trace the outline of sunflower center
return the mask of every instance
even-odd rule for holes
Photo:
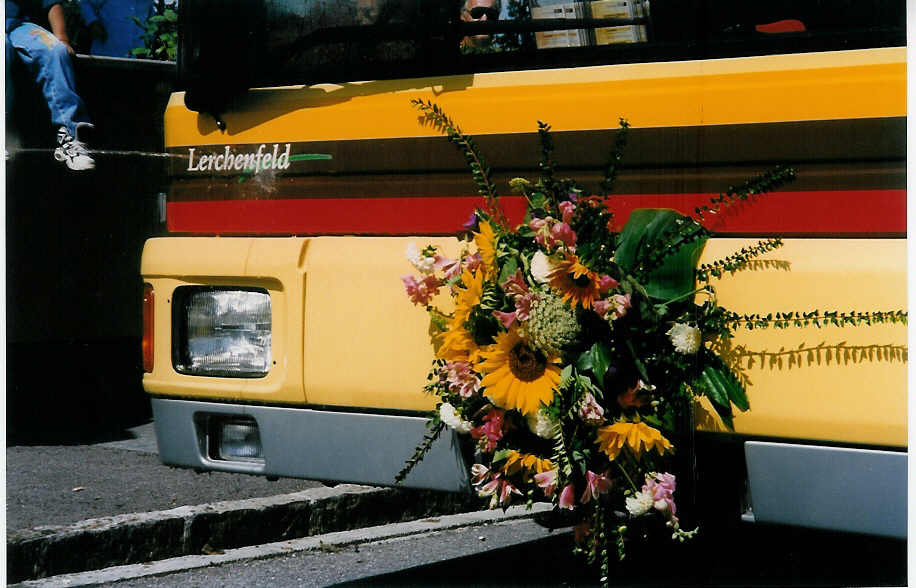
[[[568,276],[570,281],[578,287],[583,288],[588,286],[592,282],[587,274],[581,274],[577,277],[571,272]]]
[[[543,375],[546,369],[546,358],[539,352],[530,348],[525,344],[520,342],[512,348],[509,354],[509,366],[512,373],[519,379],[526,382],[534,381]]]

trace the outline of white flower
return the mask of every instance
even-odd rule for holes
[[[646,491],[642,491],[631,497],[626,497],[626,507],[629,513],[634,516],[640,516],[650,511],[654,506],[655,501],[651,493]]]
[[[554,267],[548,256],[541,251],[537,251],[532,257],[530,267],[530,271],[533,278],[540,283],[547,283],[549,279],[549,274],[553,271]]]
[[[433,273],[435,269],[434,265],[436,261],[434,257],[424,256],[418,249],[414,242],[411,242],[407,245],[406,254],[408,261],[420,272],[428,275]]]
[[[545,439],[549,439],[553,438],[553,434],[557,421],[551,418],[547,413],[542,410],[536,412],[527,416],[527,422],[530,430],[537,436]]]
[[[461,419],[456,410],[450,403],[443,403],[440,407],[440,418],[442,422],[456,430],[459,433],[468,434],[472,428],[472,424],[469,422]]]
[[[699,349],[702,339],[701,333],[699,329],[683,323],[675,323],[667,333],[677,352],[685,354],[693,354]]]

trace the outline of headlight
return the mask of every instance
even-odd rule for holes
[[[261,289],[242,289],[195,287],[188,286],[177,288],[173,297],[174,306],[175,344],[174,367],[180,373],[195,375],[239,377],[262,377],[268,373],[271,362],[271,303],[268,291]]]

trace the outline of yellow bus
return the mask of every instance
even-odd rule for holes
[[[629,147],[609,206],[622,221],[634,208],[663,207],[690,213],[712,195],[780,162],[797,167],[797,181],[768,196],[730,209],[706,225],[713,232],[700,263],[724,257],[762,238],[780,236],[786,245],[715,285],[722,305],[741,313],[795,310],[886,310],[906,307],[905,208],[906,67],[903,2],[773,2],[764,8],[720,1],[656,2],[642,12],[608,18],[585,12],[570,20],[532,18],[542,3],[508,2],[498,20],[464,23],[459,3],[182,0],[179,76],[185,90],[173,94],[165,113],[165,143],[172,157],[166,236],[148,240],[143,251],[145,389],[151,397],[160,453],[166,464],[198,469],[389,485],[421,439],[434,399],[422,392],[432,354],[425,315],[406,300],[399,277],[410,270],[404,254],[408,242],[429,242],[457,252],[456,229],[481,202],[461,155],[436,130],[420,125],[411,99],[439,104],[488,155],[497,186],[535,171],[538,120],[552,124],[561,171],[597,185],[620,117],[630,122]],[[854,329],[741,330],[735,337],[733,360],[745,376],[752,410],[735,416],[733,431],[702,410],[697,411],[698,484],[721,489],[715,498],[723,516],[896,537],[906,537],[906,332],[897,324]],[[449,428],[403,485],[460,492],[469,489],[466,442]],[[525,203],[512,196],[502,198],[511,219],[519,220]],[[484,48],[462,49],[463,36],[485,37]],[[624,40],[597,33],[613,29],[636,31]]]

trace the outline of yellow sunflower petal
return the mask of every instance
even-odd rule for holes
[[[560,383],[560,370],[539,352],[528,346],[518,334],[517,329],[513,327],[510,331],[501,333],[497,337],[496,342],[483,352],[485,359],[477,368],[484,374],[482,385],[485,389],[484,394],[500,407],[506,409],[514,409],[526,415],[535,413],[540,407],[541,403],[548,404],[552,401],[554,387]]]

